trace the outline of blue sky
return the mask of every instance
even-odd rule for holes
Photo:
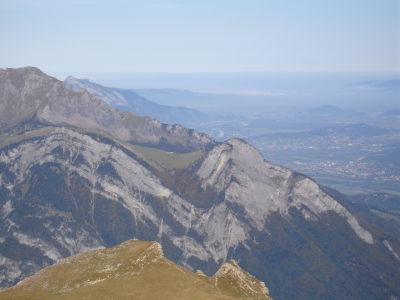
[[[59,1],[39,0],[0,0],[0,68],[29,66],[36,66],[49,73],[164,73],[239,72],[400,72],[400,0],[337,0],[333,1],[317,0],[296,1],[284,0],[219,0],[179,1],[135,0],[131,1],[115,0],[79,0]]]

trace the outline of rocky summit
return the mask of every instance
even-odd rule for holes
[[[266,300],[270,299],[265,284],[241,269],[235,261],[230,261],[224,264],[214,276],[210,278],[201,272],[193,273],[175,264],[164,257],[161,245],[155,242],[144,242],[136,240],[129,240],[118,246],[112,248],[92,251],[66,258],[26,279],[9,289],[0,292],[0,299],[253,299]]]
[[[307,176],[268,162],[254,147],[237,138],[217,144],[207,136],[178,126],[163,125],[153,120],[116,110],[88,92],[69,90],[59,81],[33,68],[0,70],[0,113],[2,125],[0,138],[0,287],[6,288],[69,256],[95,249],[115,246],[133,238],[157,242],[162,246],[165,257],[189,270],[210,276],[217,273],[221,286],[230,289],[224,282],[230,278],[247,280],[248,276],[237,269],[233,259],[246,271],[266,283],[274,299],[388,299],[400,297],[400,235],[396,221],[373,219],[372,213],[352,204],[333,190],[329,191]],[[231,292],[243,293],[232,287]]]

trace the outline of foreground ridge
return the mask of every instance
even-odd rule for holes
[[[164,257],[161,245],[156,242],[145,242],[134,239],[112,248],[102,249],[79,254],[63,259],[51,266],[22,281],[15,286],[0,292],[0,299],[108,299],[115,297],[115,299],[174,299],[271,299],[268,295],[268,290],[263,282],[241,269],[236,261],[230,261],[224,264],[212,278],[208,277],[201,272],[193,273],[173,263]]]

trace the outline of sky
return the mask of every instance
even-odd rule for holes
[[[400,0],[252,0],[163,0],[95,0],[11,0],[0,0],[0,68],[35,66],[50,74],[87,74],[104,73],[111,74],[134,73],[141,74],[267,72],[400,72]]]

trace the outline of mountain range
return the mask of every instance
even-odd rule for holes
[[[134,90],[105,87],[99,84],[93,83],[86,79],[77,79],[69,75],[64,81],[64,85],[69,88],[76,91],[85,90],[105,101],[109,105],[118,109],[131,112],[138,115],[149,116],[158,120],[163,123],[178,123],[185,126],[193,126],[194,123],[205,122],[210,120],[209,116],[197,110],[184,107],[168,106],[159,104],[149,100],[137,94]]]
[[[1,288],[12,286],[43,268],[71,255],[99,248],[115,246],[133,238],[161,243],[166,258],[192,271],[200,270],[210,277],[224,264],[233,258],[245,270],[267,284],[273,299],[388,299],[399,296],[400,232],[385,230],[391,225],[371,223],[363,209],[353,205],[340,195],[326,189],[307,176],[269,162],[251,145],[239,138],[217,143],[208,136],[177,125],[155,125],[152,119],[118,111],[87,91],[73,91],[35,68],[0,71],[0,113],[4,129],[0,138],[0,262]],[[169,149],[179,149],[182,153],[174,153]]]

